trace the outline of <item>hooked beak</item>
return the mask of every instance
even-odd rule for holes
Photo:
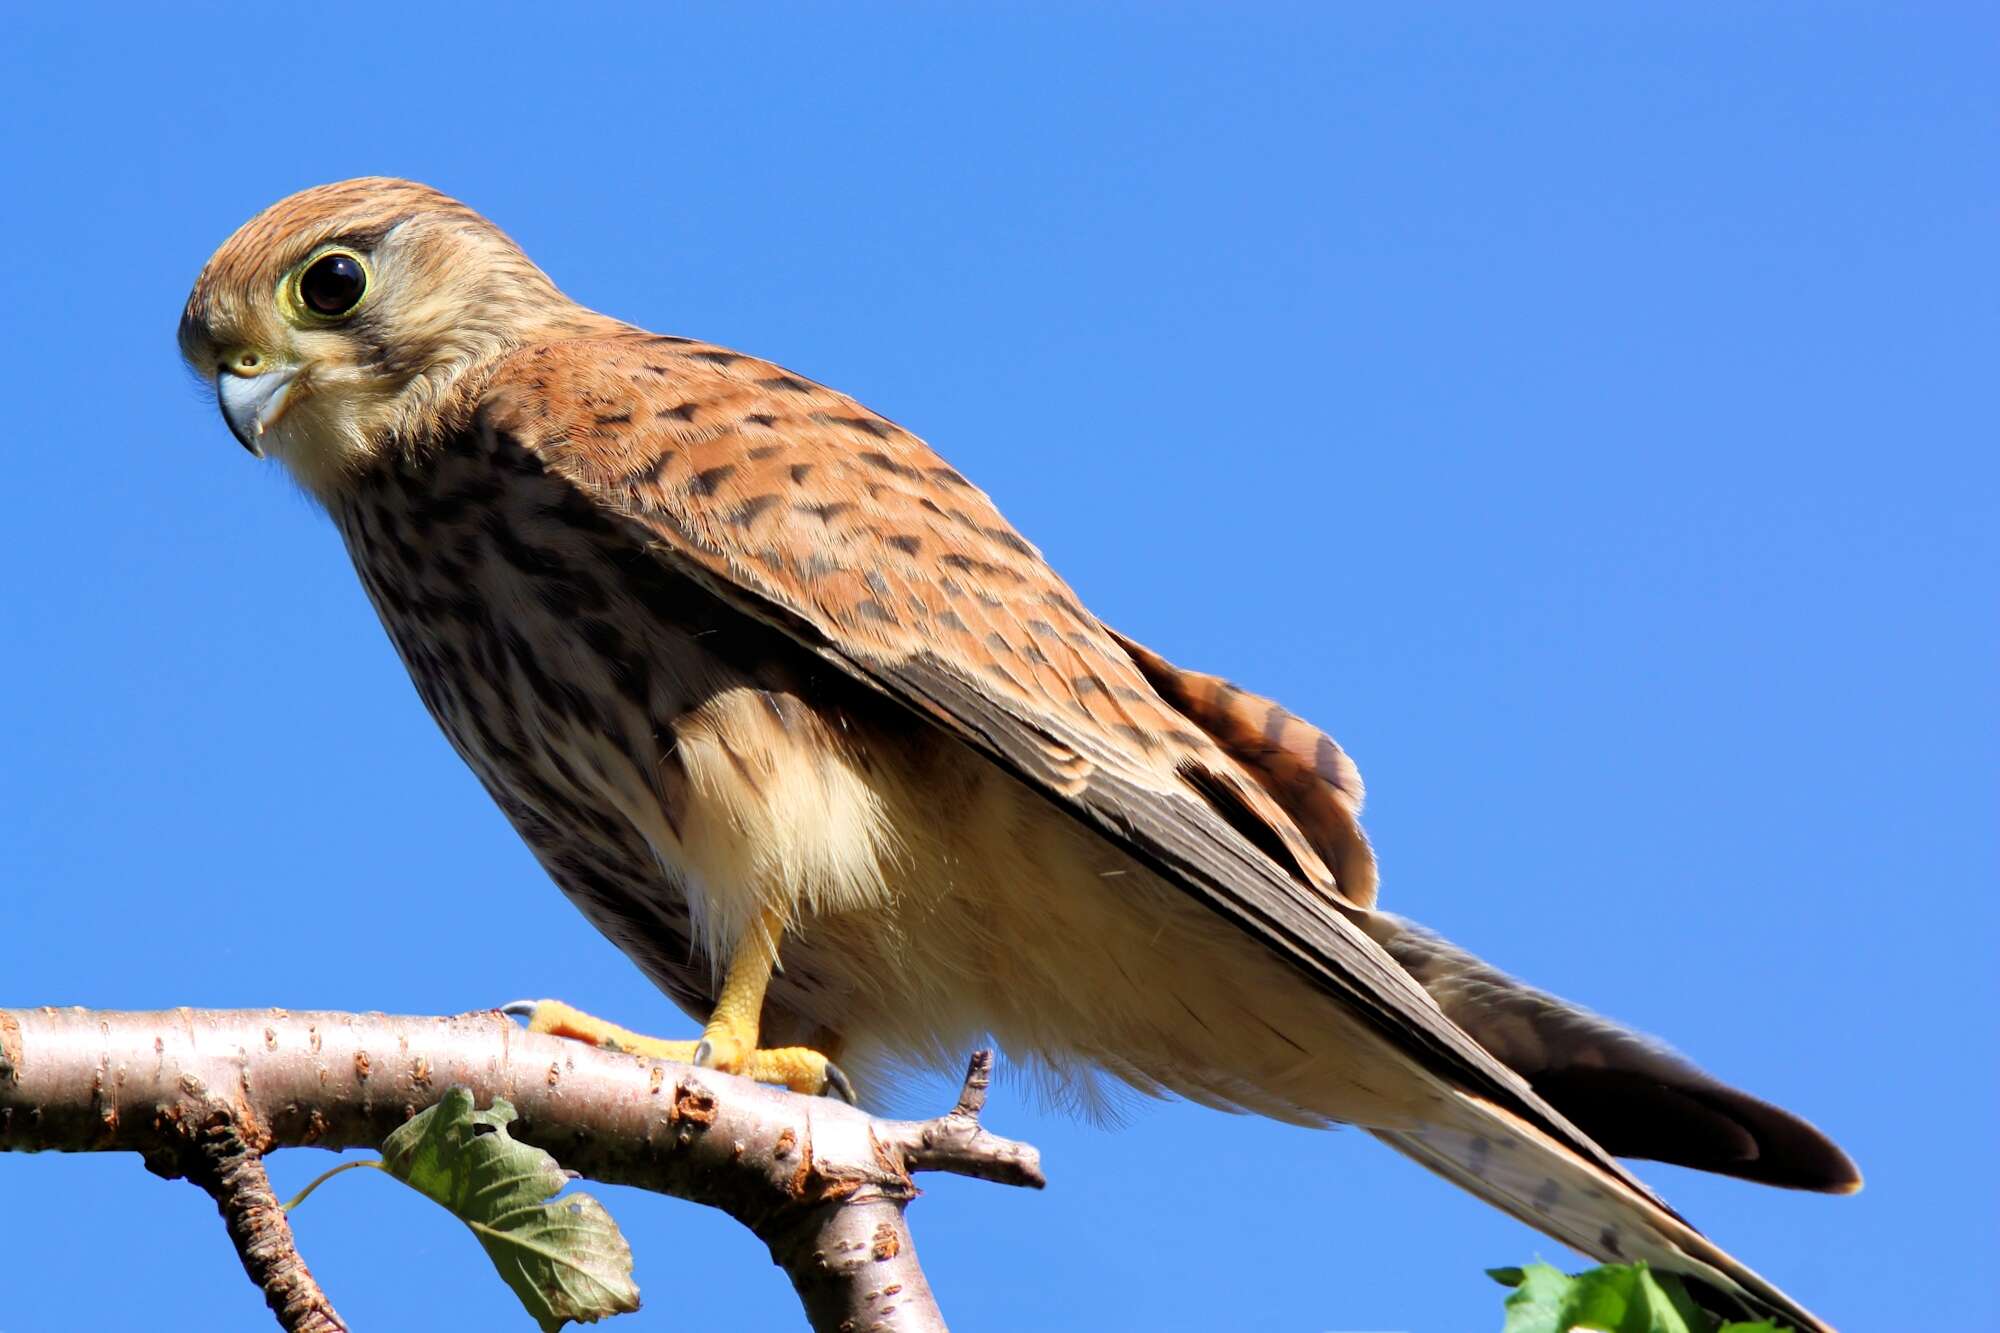
[[[226,368],[217,377],[217,391],[222,413],[233,434],[252,455],[260,459],[265,456],[259,438],[282,417],[288,405],[289,391],[299,372],[296,366],[272,365],[270,369],[249,376]]]

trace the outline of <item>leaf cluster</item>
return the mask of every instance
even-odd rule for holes
[[[1785,1333],[1770,1321],[1722,1322],[1699,1308],[1679,1278],[1671,1274],[1658,1274],[1642,1263],[1605,1265],[1569,1276],[1546,1264],[1489,1271],[1489,1275],[1514,1291],[1507,1299],[1503,1333],[1570,1333],[1574,1330],[1590,1330],[1594,1333]]]

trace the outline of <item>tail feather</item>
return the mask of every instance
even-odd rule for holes
[[[1805,1333],[1833,1333],[1830,1327],[1738,1259],[1708,1240],[1637,1182],[1612,1175],[1521,1118],[1470,1093],[1458,1092],[1439,1121],[1413,1130],[1370,1130],[1393,1148],[1528,1225],[1602,1262],[1644,1262],[1688,1280],[1706,1305],[1729,1317],[1772,1318]]]
[[[1360,921],[1364,930],[1428,991],[1450,1019],[1521,1076],[1552,1106],[1612,1155],[1659,1160],[1775,1185],[1833,1193],[1850,1193],[1861,1188],[1861,1174],[1845,1153],[1817,1128],[1796,1115],[1715,1079],[1659,1042],[1509,976],[1415,923],[1379,911]]]

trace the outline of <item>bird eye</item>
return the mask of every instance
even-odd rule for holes
[[[368,278],[366,269],[355,256],[342,252],[330,252],[317,259],[304,270],[298,281],[299,299],[304,308],[321,317],[332,318],[347,314],[359,304],[366,290]]]

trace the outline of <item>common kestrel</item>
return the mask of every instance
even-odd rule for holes
[[[1650,1041],[1494,970],[1411,923],[1379,911],[1356,769],[1332,738],[1268,700],[1173,665],[1102,624],[975,486],[908,431],[841,394],[770,363],[689,338],[655,335],[575,305],[497,228],[461,203],[405,180],[361,179],[304,191],[253,217],[215,253],[196,282],[179,326],[180,348],[247,449],[275,454],[329,513],[427,708],[568,897],[685,1010],[708,1021],[701,1041],[646,1048],[813,1091],[867,1089],[904,1067],[940,1065],[987,1037],[1081,1098],[1097,1077],[1307,1124],[1350,1122],[1525,1222],[1600,1260],[1646,1260],[1704,1286],[1718,1303],[1820,1329],[1819,1321],[1679,1217],[1611,1155],[1657,1158],[1784,1186],[1847,1193],[1860,1177],[1841,1150],[1802,1119],[1716,1081]],[[630,1040],[549,1002],[534,1024],[604,1040]]]

